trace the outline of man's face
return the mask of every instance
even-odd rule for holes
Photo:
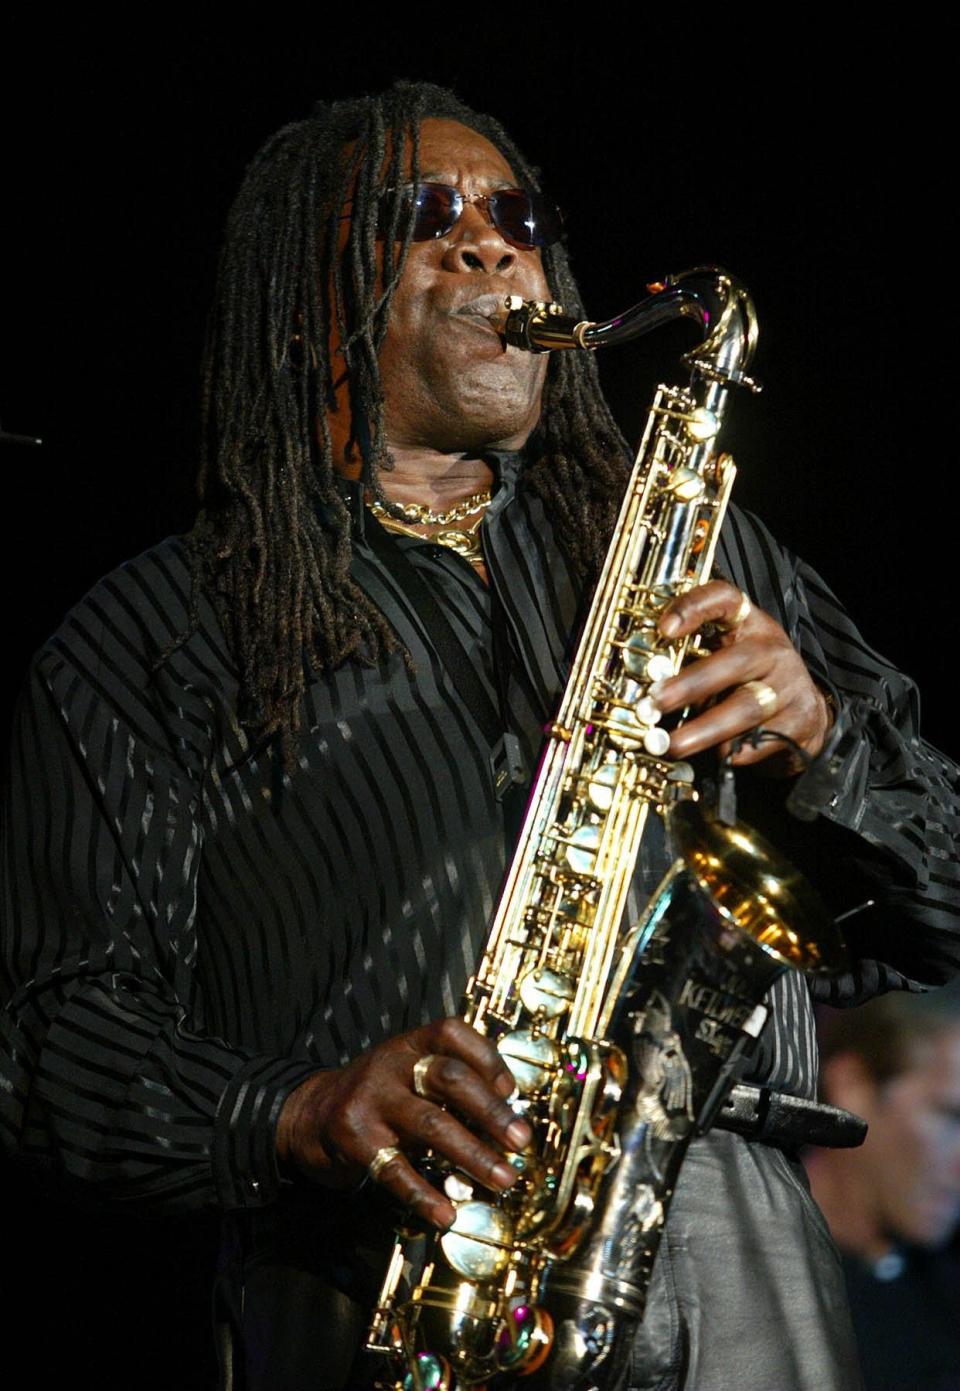
[[[960,1027],[954,1027],[914,1044],[908,1069],[874,1089],[867,1119],[870,1127],[862,1152],[880,1221],[888,1236],[921,1246],[939,1246],[948,1240],[960,1217]]]
[[[551,298],[538,250],[523,250],[508,244],[491,222],[485,205],[467,203],[459,220],[444,238],[411,243],[402,276],[393,296],[386,335],[379,356],[389,446],[423,447],[449,453],[471,453],[490,446],[520,448],[538,421],[547,357],[505,347],[486,317],[509,293],[542,300]],[[426,119],[421,126],[420,164],[422,181],[448,184],[468,196],[517,186],[517,180],[506,160],[483,136],[452,120]]]

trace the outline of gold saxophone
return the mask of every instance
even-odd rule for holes
[[[699,639],[666,640],[658,631],[659,614],[674,596],[708,580],[736,469],[715,447],[731,386],[755,386],[745,374],[757,341],[756,317],[746,289],[722,270],[706,267],[668,278],[634,309],[603,323],[573,322],[556,306],[510,300],[494,322],[507,342],[532,351],[594,347],[631,338],[682,315],[701,324],[704,340],[685,357],[692,369],[688,386],[658,388],[569,680],[540,765],[514,859],[479,968],[467,987],[464,1018],[495,1042],[517,1081],[514,1107],[535,1132],[527,1151],[507,1156],[520,1175],[510,1191],[494,1198],[436,1159],[432,1176],[456,1205],[456,1220],[447,1233],[400,1230],[367,1343],[390,1359],[387,1386],[406,1390],[522,1384],[565,1391],[615,1387],[624,1374],[676,1178],[689,1140],[707,1130],[731,1082],[734,1063],[767,1018],[763,995],[783,969],[837,969],[843,948],[809,888],[755,833],[705,812],[694,789],[692,769],[667,757],[669,741],[648,688],[679,670]],[[651,815],[662,819],[677,859],[635,925],[624,922],[640,844]]]

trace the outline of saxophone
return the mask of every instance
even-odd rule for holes
[[[708,1128],[732,1080],[735,1062],[766,1020],[765,992],[781,971],[837,969],[843,950],[809,887],[757,834],[710,814],[698,799],[690,766],[667,758],[669,738],[648,689],[691,658],[700,639],[667,640],[657,631],[660,612],[677,594],[708,580],[736,469],[715,446],[730,389],[756,386],[746,374],[758,333],[752,302],[743,286],[719,269],[701,267],[650,286],[651,297],[606,323],[574,322],[557,306],[509,299],[494,323],[507,343],[532,351],[594,348],[627,340],[682,315],[700,323],[703,341],[688,354],[690,384],[658,387],[560,709],[550,728],[517,848],[482,959],[467,987],[464,1016],[477,1030],[493,1039],[517,1081],[513,1106],[535,1133],[527,1151],[507,1156],[520,1175],[509,1192],[493,1198],[434,1158],[431,1176],[454,1203],[457,1219],[446,1233],[400,1228],[367,1344],[390,1359],[388,1387],[411,1391],[515,1384],[560,1391],[614,1388],[623,1380],[676,1177],[690,1139]],[[676,859],[636,923],[624,924],[640,844],[651,817],[662,819]]]

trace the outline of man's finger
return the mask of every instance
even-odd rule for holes
[[[672,600],[661,615],[659,626],[662,633],[670,638],[692,635],[708,622],[731,629],[741,627],[758,614],[742,591],[726,581],[715,580],[694,588]]]
[[[650,696],[664,713],[690,706],[701,705],[711,697],[755,679],[769,677],[771,662],[771,650],[769,644],[747,640],[742,643],[722,649],[685,668],[677,675],[654,685],[650,690]]]
[[[388,1191],[404,1205],[413,1208],[423,1217],[441,1229],[447,1229],[455,1219],[455,1209],[449,1199],[432,1187],[416,1170],[404,1153],[391,1141],[387,1132],[383,1132],[385,1142],[370,1154],[367,1164],[367,1171],[370,1178]]]
[[[407,1035],[408,1046],[420,1057],[431,1054],[446,1054],[463,1060],[504,1098],[514,1091],[515,1082],[503,1059],[492,1042],[480,1034],[463,1020],[453,1015]]]
[[[671,735],[670,753],[673,757],[686,758],[710,748],[724,743],[758,726],[767,724],[776,711],[772,709],[763,710],[756,694],[747,688],[739,686],[728,698],[695,718],[679,726]],[[778,720],[778,732],[791,733],[789,728],[779,729],[783,721]]]
[[[517,1172],[506,1161],[501,1153],[493,1149],[465,1126],[450,1112],[429,1103],[424,1103],[419,1107],[411,1109],[402,1127],[405,1143],[414,1149],[432,1150],[442,1155],[465,1173],[485,1186],[497,1190],[506,1189],[516,1180]]]
[[[432,1055],[427,1068],[421,1071],[422,1095],[426,1093],[427,1099],[441,1102],[452,1107],[471,1124],[481,1129],[498,1142],[511,1149],[523,1148],[531,1140],[531,1131],[526,1122],[519,1120],[498,1094],[493,1093],[467,1064],[458,1059],[442,1055]]]

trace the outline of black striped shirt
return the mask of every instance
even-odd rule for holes
[[[182,541],[169,540],[100,581],[37,656],[18,713],[3,833],[4,885],[0,1130],[4,1146],[118,1200],[157,1210],[258,1207],[278,1196],[273,1129],[285,1095],[316,1067],[333,1067],[399,1031],[454,1011],[481,947],[505,865],[506,847],[485,741],[442,666],[417,611],[365,542],[363,508],[354,489],[355,577],[388,616],[413,665],[396,655],[374,668],[352,664],[309,684],[296,773],[280,778],[272,755],[252,749],[236,717],[238,676],[211,604],[202,600],[198,627],[158,669],[156,656],[189,625],[189,577]],[[868,726],[849,755],[843,793],[812,832],[813,855],[846,856],[842,908],[871,893],[881,905],[852,923],[857,966],[825,992],[846,1000],[945,976],[958,961],[960,788],[956,769],[918,739],[913,685],[867,647],[819,577],[782,550],[756,520],[734,511],[725,525],[717,567],[784,625],[818,682],[839,700],[868,701]],[[495,701],[491,604],[502,603],[508,644],[507,707],[531,767],[563,682],[580,596],[541,503],[517,485],[518,459],[504,456],[500,487],[483,525],[491,589],[460,558],[429,543],[400,542],[428,582]],[[815,1046],[807,984],[794,975],[780,982],[755,1074],[807,1095],[815,1086]],[[752,776],[753,799],[775,819],[784,784]]]

